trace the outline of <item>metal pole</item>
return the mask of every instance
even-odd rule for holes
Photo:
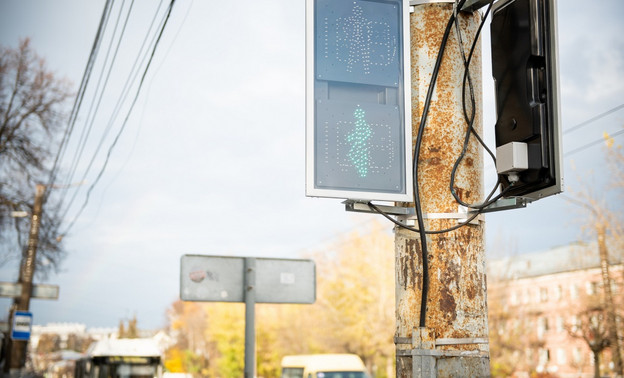
[[[615,308],[614,307],[613,294],[611,288],[611,281],[609,271],[608,253],[605,239],[606,227],[604,223],[598,223],[598,241],[601,270],[606,305],[607,317],[607,324],[609,331],[610,346],[614,368],[613,370],[617,377],[623,377],[623,372],[622,359],[620,349],[620,345],[618,331]]]
[[[255,358],[256,351],[255,338],[255,325],[256,279],[256,258],[245,258],[245,342],[245,355],[244,378],[255,378],[256,367]]]
[[[400,228],[395,228],[396,290],[396,333],[397,377],[411,377],[490,376],[489,361],[484,240],[484,224],[480,221],[451,232],[427,236],[429,282],[425,327],[420,327],[420,307],[424,277],[419,234]],[[426,229],[430,231],[445,229],[457,225],[458,205],[449,190],[451,170],[462,149],[467,126],[464,117],[462,103],[462,89],[464,65],[460,52],[458,39],[454,27],[449,38],[429,111],[419,159],[419,188]],[[412,56],[412,125],[419,125],[435,61],[448,20],[453,13],[453,4],[428,3],[415,6],[410,18]],[[462,201],[473,204],[483,201],[483,169],[482,152],[472,136],[467,154],[459,168],[454,186]],[[481,49],[478,43],[470,67],[476,103],[474,128],[481,133],[482,122]],[[481,20],[479,12],[459,14],[464,50],[468,53]],[[418,130],[417,126],[413,129],[415,142]]]
[[[46,187],[41,184],[37,184],[36,190],[27,249],[26,254],[23,256],[20,267],[20,274],[18,282],[22,284],[22,288],[21,295],[14,300],[13,311],[28,311],[32,290],[34,274],[36,266],[36,255],[38,243],[38,237],[43,203],[43,199]],[[18,340],[9,340],[8,354],[8,362],[5,371],[9,372],[11,376],[19,375],[25,364],[28,341]]]

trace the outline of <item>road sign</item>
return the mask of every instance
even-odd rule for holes
[[[313,261],[307,260],[215,256],[193,255],[184,255],[181,259],[181,271],[180,296],[182,300],[196,301],[231,302],[245,302],[245,360],[244,377],[255,377],[255,303],[314,303],[316,296],[315,265]]]
[[[23,311],[17,311],[14,313],[11,334],[11,338],[14,340],[29,340],[31,332],[33,318],[32,313]]]
[[[409,5],[407,0],[306,0],[306,11],[306,60],[306,194],[310,196],[373,200],[412,201],[410,79],[409,46]]]
[[[251,258],[223,256],[184,255],[181,260],[181,273],[180,296],[182,300],[195,301],[228,302],[245,302],[245,259]],[[315,299],[315,263],[310,260],[254,258],[256,262],[256,282],[255,289],[256,303],[313,303]]]
[[[59,286],[57,285],[34,284],[32,288],[31,298],[57,300],[59,296]],[[20,296],[22,291],[22,283],[4,282],[0,282],[0,297],[10,297],[15,298]]]

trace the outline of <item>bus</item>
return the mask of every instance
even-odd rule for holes
[[[163,378],[162,358],[160,350],[155,341],[151,339],[105,339],[93,343],[86,352],[86,356],[76,361],[75,372],[75,378]]]
[[[351,354],[318,354],[314,355],[298,355],[284,356],[281,363],[282,371],[281,378],[368,378],[365,365],[358,355]]]

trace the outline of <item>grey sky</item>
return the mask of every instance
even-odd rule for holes
[[[85,210],[65,242],[69,253],[60,274],[51,276],[48,282],[62,286],[59,301],[32,300],[36,325],[49,322],[83,322],[90,326],[115,326],[121,318],[137,315],[141,328],[164,326],[166,307],[178,297],[180,255],[188,253],[203,254],[295,257],[373,219],[383,219],[371,215],[346,213],[339,200],[306,198],[304,194],[304,161],[305,49],[304,0],[269,0],[249,3],[178,0],[141,96],[104,175]],[[561,0],[559,22],[563,127],[568,128],[624,102],[624,26],[618,19],[624,12],[624,3],[616,0],[588,3],[575,0]],[[33,47],[58,74],[79,83],[94,38],[104,1],[0,1],[0,44],[16,46],[19,37],[31,36]],[[532,204],[528,208],[486,216],[488,246],[528,253],[581,239],[578,210],[555,196]],[[578,187],[577,176],[601,189],[604,185],[604,164],[600,145],[565,158],[568,187]],[[128,32],[128,48],[120,51],[120,62],[129,64],[156,7],[155,1],[136,1]],[[623,110],[564,137],[564,150],[570,150],[601,137],[603,132],[621,131],[624,121]],[[491,129],[495,119],[488,53],[489,36],[484,35],[484,129]],[[101,134],[115,98],[107,98],[93,130]],[[15,280],[16,267],[7,265],[0,270],[0,281]],[[70,217],[85,198],[83,190]],[[110,84],[116,86],[123,82],[119,75]],[[103,146],[107,149],[112,139],[110,134]],[[575,160],[577,171],[572,170],[570,161]],[[9,302],[3,299],[0,314]]]

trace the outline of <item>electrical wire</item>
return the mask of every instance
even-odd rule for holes
[[[445,49],[455,17],[451,15],[448,22],[439,48],[423,108],[413,155],[413,186],[415,214],[417,218],[418,228],[418,232],[420,236],[421,248],[421,256],[423,272],[423,277],[420,314],[419,323],[419,327],[425,327],[426,323],[426,307],[429,283],[427,242],[419,191],[418,184],[418,164],[420,152],[428,114],[434,89],[436,84]],[[463,6],[465,0],[461,0],[459,7]]]
[[[486,207],[494,203],[504,196],[510,189],[511,185],[501,191],[498,195],[491,199],[487,198],[486,201],[487,206],[480,209],[473,213],[464,220],[459,225],[444,229],[438,230],[425,230],[425,233],[429,235],[446,233],[454,231],[460,228],[465,226],[475,219],[481,214],[484,213]],[[392,222],[399,227],[418,233],[420,232],[420,229],[408,226],[400,222],[393,218],[370,201],[367,204],[367,205],[384,217]]]
[[[110,66],[104,80],[105,69],[101,70],[94,92],[97,94],[93,96],[86,118],[87,127],[83,128],[82,132],[79,139],[78,146],[74,155],[70,168],[67,183],[71,183],[74,175],[87,143],[86,143],[93,128],[95,117],[99,109],[111,75],[112,69],[115,63],[121,42],[123,38],[134,2],[133,0],[127,12],[124,24],[119,36],[117,45],[113,54],[112,59],[109,64],[109,58],[122,16],[125,0],[124,0],[119,10],[117,17],[104,60],[103,67]],[[87,167],[86,171],[90,170]]]
[[[147,88],[146,89],[146,94],[140,119],[138,123],[138,127],[129,153],[124,162],[111,179],[103,190],[101,196],[100,201],[94,215],[91,220],[92,224],[97,218],[107,192],[125,168],[131,159],[139,139],[140,134],[143,126],[145,113],[154,80],[158,75],[177,40],[181,31],[186,23],[188,17],[193,6],[193,0],[191,0],[184,17],[181,22],[166,51],[162,56],[159,66],[154,70]],[[142,45],[140,52],[143,48]],[[160,10],[160,4],[158,8]]]
[[[564,156],[568,156],[582,151],[588,148],[601,143],[605,141],[605,137],[598,139],[588,143],[582,146],[572,150],[565,153]],[[618,136],[624,133],[624,129],[623,129],[609,135],[610,139]]]
[[[98,28],[90,54],[81,81],[70,115],[68,122],[68,127],[66,128],[53,164],[48,181],[47,187],[50,188],[54,185],[58,171],[59,164],[63,157],[67,148],[68,142],[73,132],[79,111],[81,107],[84,96],[93,68],[94,63],[97,57],[102,39],[105,32],[108,21],[114,0],[107,0],[104,7]],[[48,196],[50,191],[46,191],[44,198],[44,203]]]
[[[619,110],[624,108],[624,104],[621,104],[617,106],[606,111],[591,118],[564,131],[563,130],[563,135],[565,135],[577,130],[594,122],[598,120]]]
[[[152,20],[142,44],[136,57],[134,63],[126,80],[121,93],[113,110],[103,134],[100,138],[99,142],[83,174],[81,181],[85,180],[93,165],[101,148],[103,147],[105,139],[110,131],[121,109],[127,98],[131,88],[138,76],[139,72],[139,66],[142,66],[147,56],[148,50],[146,50],[140,64],[138,64],[153,26],[158,15],[162,1],[161,1]],[[107,83],[111,73],[122,39],[126,25],[124,25],[117,44],[115,53],[110,65],[105,83]],[[71,199],[65,208],[63,219],[71,207],[79,191],[75,191]],[[127,24],[132,8],[132,4],[128,11],[125,23]],[[99,109],[99,103],[102,99],[104,90],[103,88],[96,110]],[[151,46],[154,43],[155,35],[150,43]],[[162,28],[162,20],[160,25]],[[91,122],[95,121],[92,118]]]
[[[172,11],[175,0],[171,0],[165,17],[154,45],[150,56],[140,81],[133,100],[128,111],[120,129],[119,130],[113,142],[109,148],[105,161],[98,175],[88,190],[84,203],[74,218],[63,234],[67,234],[88,204],[89,199],[91,192],[102,176],[108,164],[111,154],[126,126],[133,109],[137,101],[146,77],[154,57],[156,51],[169,19]]]
[[[407,226],[398,222],[369,201],[368,206],[401,228],[419,233],[421,245],[421,256],[423,272],[419,326],[424,328],[426,324],[426,306],[429,286],[428,257],[426,234],[439,234],[453,231],[468,224],[483,212],[485,208],[504,196],[511,186],[503,190],[496,197],[492,198],[500,184],[500,178],[483,203],[478,205],[465,204],[456,194],[454,188],[455,173],[467,150],[470,136],[474,135],[479,142],[487,151],[495,162],[495,157],[474,128],[474,121],[476,113],[476,104],[473,86],[469,71],[469,67],[477,41],[493,2],[491,1],[476,33],[468,58],[466,58],[459,28],[457,9],[461,9],[466,0],[462,0],[455,3],[453,12],[448,21],[438,52],[424,104],[414,149],[413,160],[413,185],[415,214],[418,226],[417,228]],[[455,23],[457,30],[457,35],[464,64],[464,71],[462,93],[462,104],[464,116],[467,126],[462,152],[456,161],[452,170],[450,189],[457,202],[467,207],[477,208],[476,212],[467,218],[465,222],[456,226],[441,230],[429,231],[425,229],[418,185],[418,162],[428,114],[434,90],[451,29]],[[469,115],[466,105],[466,82],[469,86],[472,111]]]
[[[487,198],[482,204],[469,204],[463,201],[457,193],[455,189],[455,179],[457,171],[467,152],[469,145],[471,135],[474,135],[477,140],[489,154],[495,165],[496,161],[496,157],[490,149],[484,142],[474,127],[474,122],[476,114],[476,103],[473,85],[469,68],[481,31],[490,12],[493,2],[494,1],[490,1],[486,11],[483,16],[475,35],[468,57],[466,57],[463,46],[461,29],[459,23],[455,21],[455,27],[461,56],[464,63],[464,69],[462,91],[462,105],[464,116],[467,126],[461,153],[454,163],[451,173],[449,185],[450,191],[456,201],[463,206],[475,209],[485,208],[488,200],[496,191],[501,182],[499,177]],[[468,83],[470,96],[471,111],[469,115],[466,105],[466,83]],[[457,18],[458,12],[460,5],[456,2],[453,7],[454,17]]]
[[[86,123],[87,127],[83,128],[69,171],[68,178],[66,182],[66,187],[72,182],[87,143],[90,134],[93,128],[96,116],[98,112],[112,72],[119,50],[130,16],[134,1],[131,4],[126,15],[123,27],[117,40],[117,45],[109,64],[109,58],[121,18],[125,2],[124,0],[120,7],[104,60],[103,67],[101,71],[96,85],[95,92],[86,116]],[[83,175],[80,182],[85,182],[88,173],[99,150],[101,144],[108,132],[108,127],[101,138],[100,145],[95,151],[92,158]],[[60,219],[65,218],[79,191],[75,190]],[[67,190],[60,200],[60,207],[63,208]],[[102,79],[104,78],[105,68],[108,64],[108,70],[101,89]]]

